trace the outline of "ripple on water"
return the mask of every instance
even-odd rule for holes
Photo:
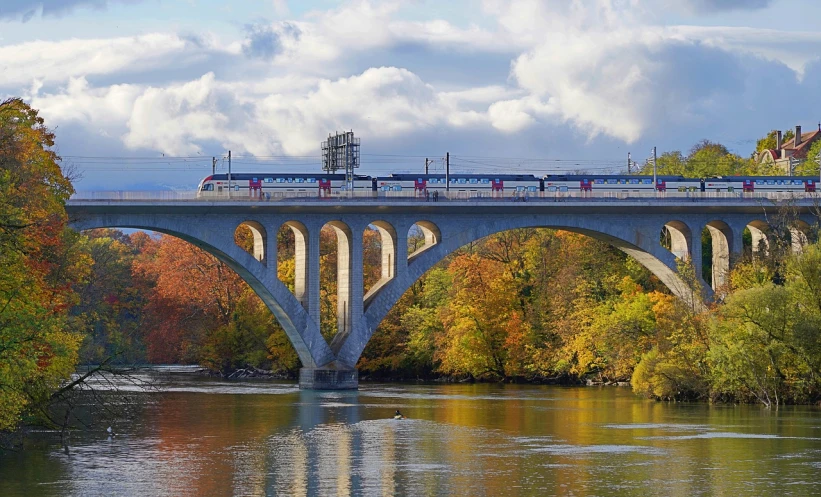
[[[605,444],[603,445],[552,445],[540,447],[531,447],[527,449],[533,452],[544,453],[555,455],[577,455],[600,454],[624,454],[633,453],[649,455],[663,455],[667,453],[665,450],[656,447],[625,445],[615,445]]]

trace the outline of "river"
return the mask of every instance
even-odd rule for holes
[[[660,403],[637,398],[628,388],[477,384],[408,385],[362,383],[358,392],[300,392],[293,383],[250,380],[231,382],[185,374],[162,375],[157,393],[121,393],[139,398],[141,407],[130,418],[113,423],[113,437],[102,428],[72,434],[66,451],[53,433],[41,433],[22,450],[0,454],[0,496],[158,496],[359,495],[666,496],[821,495],[821,408],[795,406],[770,411],[757,406],[709,405],[702,403]],[[391,419],[398,408],[408,419]]]

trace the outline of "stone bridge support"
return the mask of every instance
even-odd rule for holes
[[[712,239],[712,281],[715,288],[723,286],[732,263],[741,255],[743,230],[750,225],[762,232],[766,229],[755,213],[697,209],[693,213],[682,207],[666,210],[642,205],[604,208],[595,202],[572,205],[548,203],[452,202],[448,204],[398,202],[387,206],[371,202],[349,202],[343,205],[304,201],[296,204],[223,202],[175,203],[148,206],[139,202],[87,202],[74,202],[67,208],[73,227],[81,230],[106,227],[137,228],[167,233],[185,240],[212,254],[237,272],[260,297],[283,327],[301,360],[300,384],[302,388],[356,388],[358,381],[355,366],[376,328],[407,289],[425,273],[453,251],[489,235],[517,228],[543,227],[579,233],[611,244],[644,265],[689,306],[701,307],[712,291],[701,279],[702,261],[701,233],[706,229]],[[328,342],[320,332],[320,232],[325,225],[333,229],[337,243],[337,334]],[[363,235],[366,229],[376,229],[381,241],[381,277],[365,295],[363,289]],[[295,277],[293,293],[277,278],[277,233],[285,226],[294,233],[295,257]],[[255,246],[250,254],[235,244],[233,235],[240,224],[250,228]],[[408,254],[408,232],[415,226],[424,236],[424,245]],[[681,261],[692,263],[694,277],[682,278],[677,269]]]

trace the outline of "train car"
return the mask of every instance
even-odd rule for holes
[[[656,177],[656,185],[654,189],[653,177],[644,175],[615,175],[593,174],[582,174],[580,175],[547,175],[543,177],[544,191],[548,194],[567,192],[595,192],[618,193],[636,193],[658,191],[671,191],[690,192],[701,191],[701,181],[697,179],[690,179],[679,176],[662,175]]]
[[[275,173],[231,173],[230,189],[227,174],[216,174],[206,177],[200,182],[197,192],[197,198],[228,198],[230,193],[230,198],[254,198],[265,199],[285,197],[301,197],[315,195],[319,197],[328,197],[347,190],[346,178],[344,174],[304,173],[296,173],[279,172]],[[353,183],[355,192],[364,194],[372,191],[372,182],[370,176],[355,176]]]
[[[414,196],[423,196],[437,191],[441,193],[447,191],[452,195],[471,197],[536,196],[544,189],[541,180],[534,175],[516,174],[518,175],[502,174],[450,174],[448,178],[443,174],[429,174],[425,175],[403,173],[374,178],[376,188],[381,195],[390,192],[411,192]]]
[[[817,179],[813,177],[795,177],[787,176],[767,177],[745,176],[732,176],[728,177],[705,178],[703,181],[704,187],[702,191],[709,192],[774,193],[801,192],[815,192]]]

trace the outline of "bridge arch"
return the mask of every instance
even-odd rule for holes
[[[391,223],[381,220],[371,221],[369,226],[373,226],[377,231],[379,235],[381,247],[380,274],[380,278],[375,282],[364,296],[363,306],[367,307],[371,300],[379,291],[383,287],[396,276],[398,239],[395,227]]]
[[[665,223],[664,228],[669,236],[669,249],[671,253],[681,260],[687,260],[690,256],[692,244],[692,231],[686,223],[676,220]]]
[[[268,251],[267,240],[267,231],[261,223],[253,220],[245,220],[239,225],[235,231],[243,227],[249,229],[252,235],[253,246],[252,247],[252,254],[255,259],[265,265],[268,265],[267,256]]]
[[[131,220],[127,215],[121,218],[104,216],[99,216],[71,222],[74,228],[80,231],[102,228],[121,228],[142,229],[167,234],[188,242],[215,257],[237,273],[252,289],[272,312],[286,333],[304,367],[309,368],[325,367],[335,364],[335,355],[319,332],[319,327],[315,326],[302,305],[284,284],[276,278],[275,271],[269,271],[262,262],[238,246],[234,241],[234,234],[227,223],[218,227],[210,226],[206,227],[177,222],[173,219],[158,219],[150,217],[135,216]]]
[[[582,234],[609,244],[631,256],[655,275],[677,296],[694,307],[702,307],[702,297],[681,279],[675,269],[677,267],[676,256],[658,244],[658,227],[655,231],[655,244],[645,243],[654,237],[648,232],[641,236],[636,236],[638,243],[629,241],[618,233],[620,227],[614,227],[610,230],[604,226],[599,230],[563,223],[543,223],[535,222],[531,219],[506,219],[467,227],[454,236],[447,236],[424,250],[415,252],[416,256],[408,263],[408,271],[400,275],[374,295],[364,313],[364,318],[358,339],[346,341],[338,351],[338,360],[348,364],[355,364],[374,331],[403,294],[426,272],[448,255],[467,244],[500,232],[521,228],[545,228],[561,230]]]
[[[423,233],[425,244],[421,247],[409,255],[408,256],[408,262],[413,261],[423,253],[429,250],[440,242],[442,236],[439,228],[434,222],[423,220],[415,222],[415,226]]]

